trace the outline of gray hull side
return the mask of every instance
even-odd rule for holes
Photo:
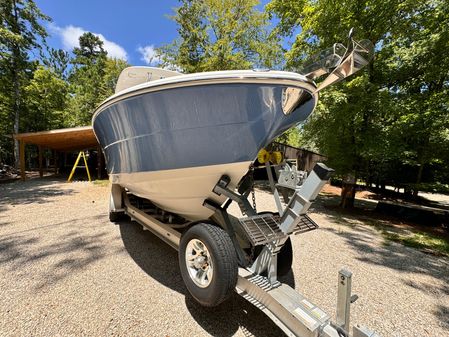
[[[259,150],[284,131],[297,123],[305,120],[313,110],[315,102],[312,96],[286,117],[282,110],[282,85],[242,84],[215,84],[176,88],[148,93],[132,97],[116,102],[99,113],[93,121],[94,131],[105,153],[108,172],[114,174],[164,170],[250,161],[254,160]]]

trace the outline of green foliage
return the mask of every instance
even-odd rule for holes
[[[63,112],[66,107],[66,100],[68,92],[68,83],[59,77],[51,69],[39,66],[33,75],[33,77],[25,88],[27,112],[22,118],[22,127],[28,131],[35,131],[48,130],[56,128],[60,128],[64,126],[64,117]]]
[[[411,247],[440,255],[449,256],[449,240],[443,236],[439,237],[428,233],[422,232],[412,232],[406,233],[400,232],[396,232],[392,230],[380,229],[382,234],[386,240],[394,242],[400,243],[406,246]]]
[[[115,85],[121,71],[129,65],[124,61],[108,58],[102,42],[99,38],[91,33],[86,33],[80,37],[80,45],[73,50],[73,60],[66,51],[53,49],[43,50],[47,33],[42,23],[51,19],[39,11],[33,0],[1,0],[0,5],[0,132],[0,162],[13,163],[14,159],[18,160],[18,145],[13,146],[12,134],[20,132],[31,132],[71,126],[80,126],[89,125],[91,121],[91,114],[99,103],[114,93]],[[31,51],[39,55],[40,59],[30,60]]]
[[[443,0],[412,1],[350,0],[343,5],[331,0],[274,0],[266,7],[272,16],[277,16],[280,20],[275,32],[281,36],[289,36],[299,29],[300,33],[289,51],[285,54],[287,67],[299,68],[310,55],[338,41],[345,41],[347,32],[354,26],[357,40],[367,38],[376,45],[376,54],[373,62],[357,76],[323,91],[316,111],[304,128],[305,141],[315,144],[320,152],[329,157],[329,163],[341,175],[349,174],[369,182],[408,183],[420,183],[423,178],[431,180],[449,178],[447,174],[425,171],[428,167],[446,172],[449,167],[449,115],[448,111],[449,67],[449,35],[447,31],[449,20],[449,3]]]
[[[275,141],[280,143],[289,145],[295,147],[300,147],[304,145],[304,143],[302,139],[302,135],[299,128],[297,127],[293,127],[284,132],[281,136],[278,137]]]
[[[87,125],[91,123],[92,113],[101,102],[114,93],[115,85],[121,71],[129,65],[124,60],[112,59],[107,58],[107,53],[103,47],[103,42],[96,36],[89,32],[87,32],[80,37],[80,46],[75,48],[73,52],[75,56],[72,61],[73,67],[69,75],[70,89],[70,97],[66,111],[65,124],[70,127]]]
[[[99,37],[89,32],[87,32],[79,37],[79,47],[74,47],[73,53],[75,56],[72,62],[76,65],[83,65],[102,64],[106,58],[107,54],[103,47],[103,43]]]
[[[0,3],[0,19],[1,23],[0,32],[0,91],[4,100],[1,105],[2,111],[2,117],[7,118],[1,128],[8,134],[11,135],[21,130],[20,123],[21,114],[25,107],[24,88],[31,77],[30,74],[34,69],[35,63],[29,60],[29,51],[40,48],[40,42],[48,35],[41,24],[42,21],[48,21],[49,17],[45,16],[38,8],[33,0],[2,0]],[[3,137],[0,140],[0,148],[10,149],[9,141]],[[18,142],[14,143],[14,153],[15,165],[18,166]]]
[[[69,53],[63,50],[59,49],[49,48],[48,55],[41,54],[42,63],[59,77],[65,80],[67,79],[67,71],[70,61],[70,57]]]
[[[273,67],[279,63],[280,55],[280,49],[277,37],[268,33],[268,19],[266,14],[257,10],[256,5],[260,2],[256,0],[181,0],[181,6],[176,9],[176,13],[172,18],[178,25],[179,38],[172,43],[161,48],[158,51],[162,58],[162,64],[166,67],[177,67],[187,73],[217,70],[246,69],[257,67]]]

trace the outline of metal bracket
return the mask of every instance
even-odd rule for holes
[[[258,256],[249,269],[253,273],[259,275],[265,271],[267,272],[268,280],[272,285],[278,283],[277,276],[277,256],[280,250],[287,240],[288,236],[267,244],[263,247],[262,251]]]
[[[112,184],[111,186],[111,190],[109,206],[109,211],[112,212],[122,212],[125,210],[123,206],[124,206],[123,197],[123,189],[120,185],[116,184]]]
[[[252,216],[257,214],[255,210],[252,207],[247,199],[247,196],[236,193],[228,188],[227,187],[230,180],[228,176],[224,175],[220,179],[214,187],[213,192],[218,195],[224,195],[232,200],[237,202],[242,212],[248,215],[248,216]]]
[[[298,170],[295,165],[291,166],[286,163],[283,169],[279,170],[279,175],[278,182],[275,186],[285,188],[291,190],[296,190],[304,181],[307,177],[307,172]]]
[[[380,335],[375,332],[370,330],[367,328],[363,326],[355,325],[353,328],[353,337],[380,337]]]
[[[239,243],[232,223],[226,210],[216,203],[208,199],[206,199],[202,205],[214,211],[220,215],[224,222],[226,227],[226,230],[230,237],[232,241],[237,254],[237,257],[241,266],[245,267],[248,265],[249,259],[246,253],[244,252]]]
[[[281,218],[281,224],[280,229],[286,234],[291,233],[301,219],[300,216],[307,212],[311,204],[315,199],[334,171],[334,170],[321,163],[317,163],[299,190],[297,190],[291,198]]]
[[[269,162],[266,162],[265,165],[271,189],[273,193],[277,208],[280,215],[282,216],[282,215],[284,211],[280,198],[279,193],[276,187]]]

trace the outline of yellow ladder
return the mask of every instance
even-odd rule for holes
[[[73,167],[67,182],[70,182],[75,172],[76,168],[86,168],[87,173],[89,182],[91,182],[91,178],[87,162],[86,156],[84,151],[80,151],[75,163]],[[84,161],[85,166],[77,166],[80,160],[82,156]]]

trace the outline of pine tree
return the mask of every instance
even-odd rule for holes
[[[45,28],[41,25],[41,21],[50,21],[49,17],[43,14],[32,0],[2,0],[0,3],[0,18],[1,22],[0,35],[0,73],[2,85],[0,89],[6,100],[1,106],[2,112],[12,123],[5,128],[11,133],[18,133],[21,128],[21,113],[24,108],[24,89],[29,79],[29,74],[35,66],[35,63],[29,60],[29,53],[34,49],[41,49],[41,43],[38,43],[47,36]],[[19,146],[17,140],[14,143],[14,160],[17,168],[19,164]]]

